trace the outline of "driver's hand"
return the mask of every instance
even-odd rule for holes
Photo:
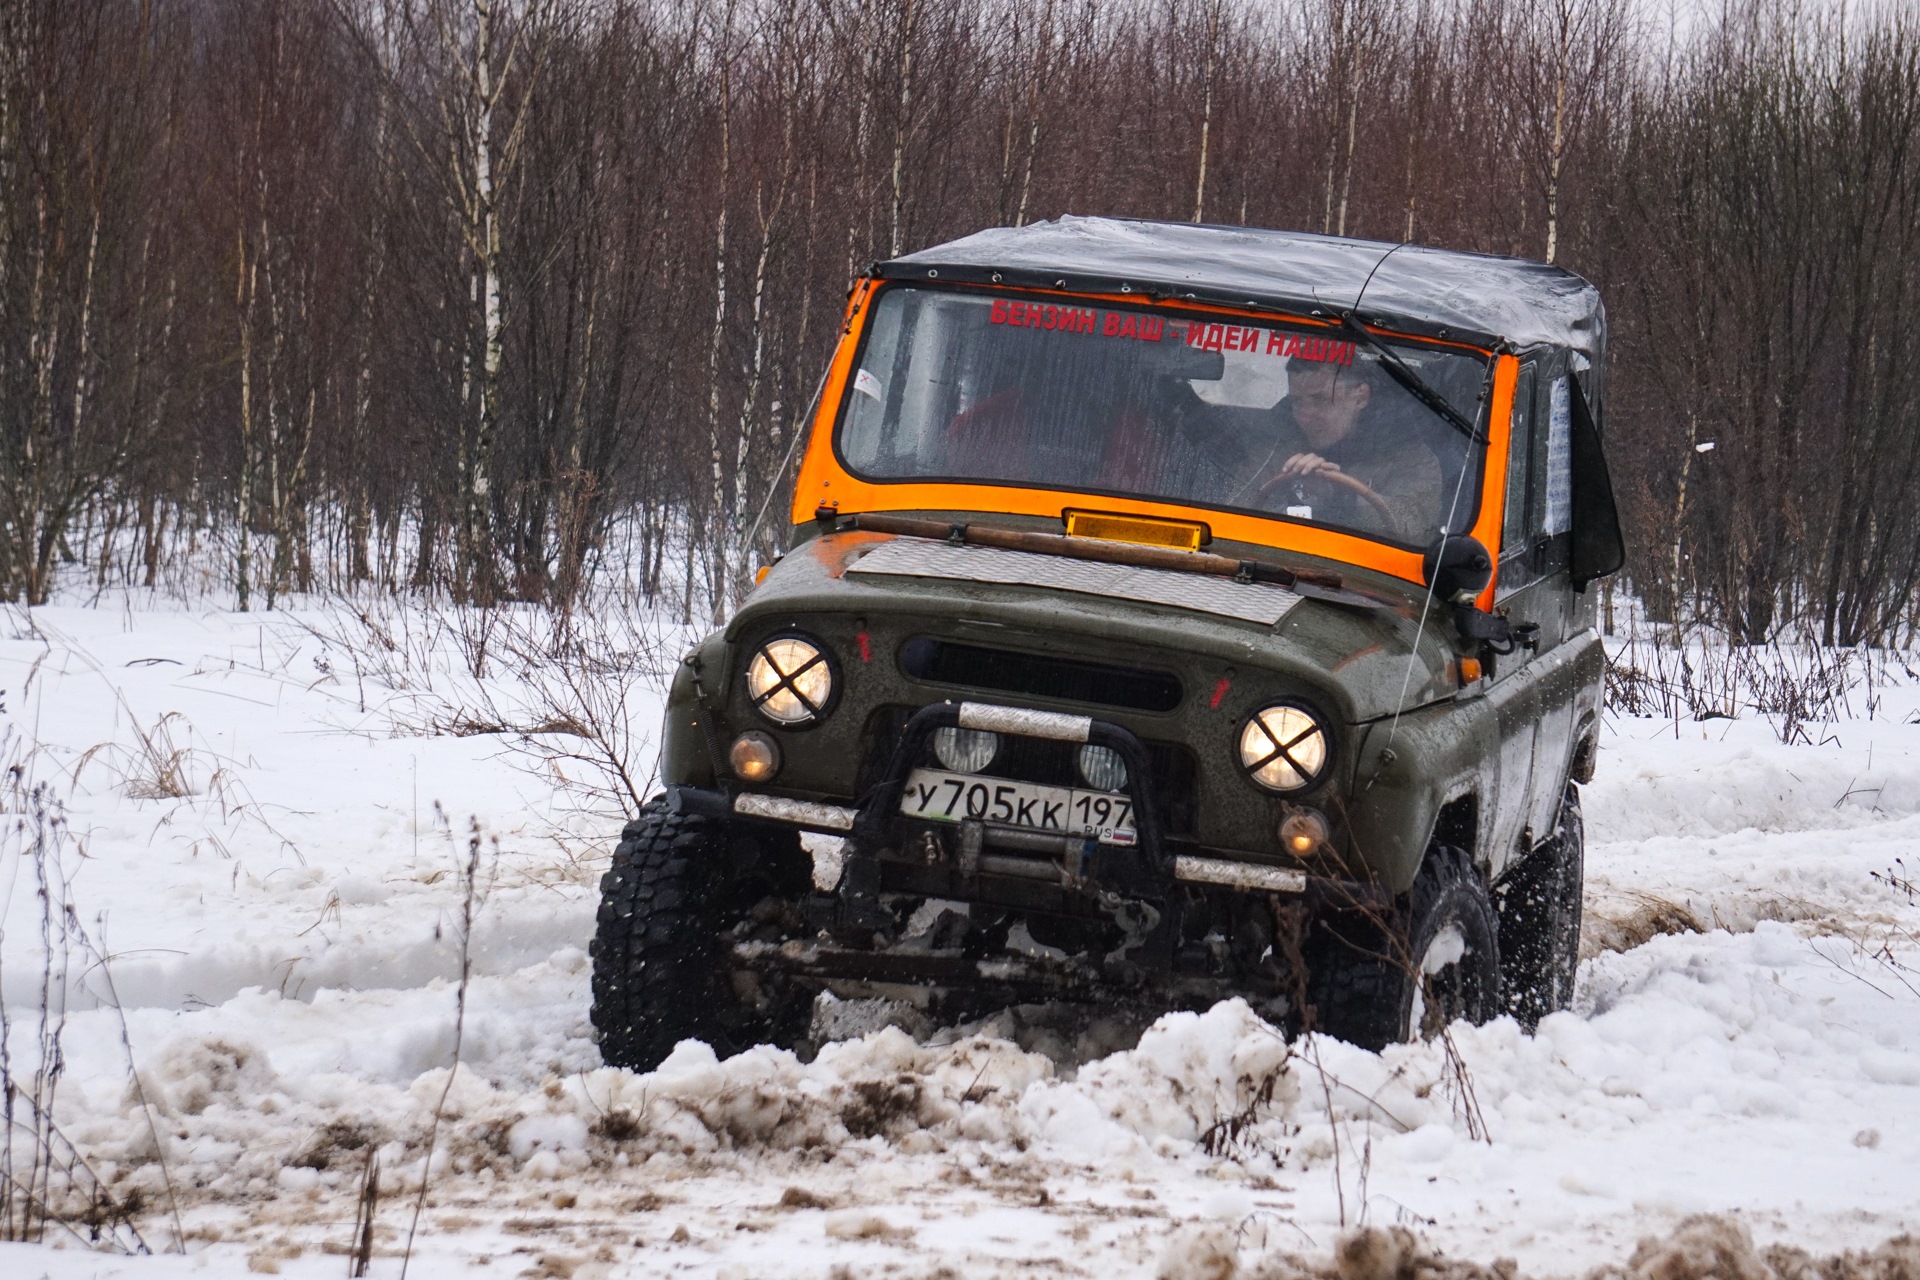
[[[1338,465],[1317,454],[1307,452],[1293,455],[1286,460],[1277,473],[1276,479],[1302,478],[1318,474],[1338,474],[1342,471]]]

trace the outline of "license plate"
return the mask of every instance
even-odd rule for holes
[[[955,823],[970,818],[1022,828],[1066,835],[1092,836],[1104,844],[1128,846],[1136,843],[1131,799],[1124,795],[1013,781],[918,768],[910,774],[902,794],[901,813],[925,820]]]

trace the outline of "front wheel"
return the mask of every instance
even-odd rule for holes
[[[806,856],[793,838],[757,840],[729,834],[724,825],[693,815],[672,813],[656,802],[628,824],[603,880],[592,958],[592,1020],[606,1063],[641,1070],[652,1069],[684,1039],[704,1040],[723,1056],[763,1041],[794,1039],[798,993],[769,990],[734,972],[731,944],[747,937],[779,933],[783,906],[807,884]]]
[[[1315,929],[1308,955],[1308,1026],[1375,1052],[1392,1043],[1431,1038],[1459,1019],[1481,1024],[1502,1012],[1498,923],[1488,891],[1465,852],[1438,843],[1429,850],[1410,893],[1385,917],[1353,915],[1324,919]]]

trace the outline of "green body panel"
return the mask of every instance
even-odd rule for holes
[[[846,532],[804,538],[752,592],[723,632],[707,637],[675,674],[666,717],[661,773],[667,785],[709,787],[729,781],[717,753],[747,728],[768,732],[780,746],[784,764],[774,784],[753,789],[794,798],[853,805],[877,710],[968,700],[1088,714],[1122,726],[1148,742],[1184,745],[1195,764],[1193,841],[1206,852],[1292,865],[1278,849],[1277,826],[1289,803],[1313,804],[1334,820],[1337,856],[1321,871],[1380,879],[1397,891],[1410,885],[1444,806],[1454,803],[1472,822],[1454,835],[1492,873],[1507,861],[1526,818],[1512,818],[1548,780],[1533,777],[1532,737],[1525,757],[1502,750],[1502,704],[1531,724],[1548,705],[1566,706],[1569,731],[1596,710],[1601,658],[1590,620],[1569,616],[1551,653],[1500,660],[1513,668],[1462,692],[1454,676],[1460,649],[1437,609],[1421,622],[1425,594],[1413,585],[1337,565],[1347,583],[1393,603],[1373,610],[1303,598],[1273,627],[1174,607],[1035,587],[845,572],[886,535]],[[938,684],[908,677],[897,660],[902,644],[919,636],[1162,672],[1178,679],[1183,697],[1172,711],[1150,712]],[[1282,697],[1311,704],[1331,730],[1336,761],[1312,790],[1282,798],[1254,786],[1238,765],[1238,729],[1253,712]],[[823,723],[796,731],[775,726],[751,710],[744,682],[745,663],[761,641],[792,629],[827,643],[836,668],[835,706]],[[1216,546],[1225,555],[1258,551]]]
[[[664,785],[712,788],[718,781],[702,721],[713,714],[699,694],[704,684],[696,671],[716,672],[714,679],[724,683],[726,669],[726,644],[717,633],[688,655],[674,673],[664,718],[659,770]]]

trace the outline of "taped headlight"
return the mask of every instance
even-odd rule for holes
[[[1310,712],[1296,705],[1279,704],[1260,710],[1246,722],[1240,733],[1238,748],[1241,763],[1255,783],[1272,791],[1287,792],[1302,790],[1319,780],[1328,760],[1328,744],[1325,730]]]
[[[755,653],[747,668],[746,683],[754,709],[780,725],[799,726],[822,720],[830,708],[834,690],[834,677],[824,646],[803,637],[785,636],[766,641]]]
[[[1128,774],[1124,759],[1112,748],[1095,744],[1085,744],[1078,750],[1077,765],[1082,778],[1094,789],[1109,792],[1119,792],[1127,786]]]
[[[950,771],[968,774],[977,773],[988,767],[997,753],[1000,741],[998,734],[991,731],[950,727],[942,727],[933,733],[933,750],[941,765]]]

